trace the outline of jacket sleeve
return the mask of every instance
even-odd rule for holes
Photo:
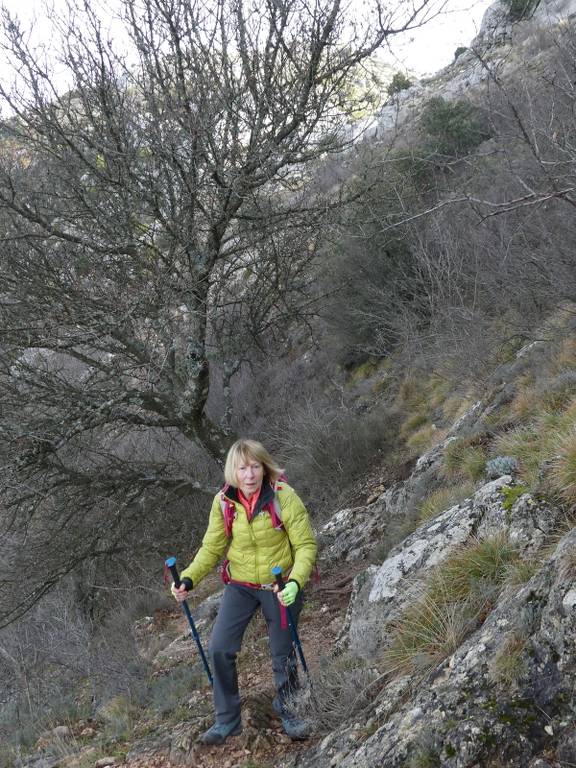
[[[303,503],[296,493],[290,488],[286,488],[284,493],[279,494],[282,513],[282,521],[293,551],[294,562],[289,578],[296,581],[301,589],[309,579],[316,559],[317,549],[316,538],[311,525],[308,513]]]
[[[229,543],[225,532],[224,521],[220,503],[220,495],[216,494],[212,505],[207,529],[203,538],[201,546],[191,564],[181,572],[180,578],[190,578],[195,586],[211,571],[223,556]]]

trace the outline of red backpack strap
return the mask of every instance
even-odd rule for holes
[[[236,509],[233,502],[225,496],[226,487],[220,492],[220,502],[223,518],[225,531],[227,538],[232,538],[232,528],[234,520],[236,516]]]
[[[282,519],[282,511],[278,495],[278,491],[282,489],[282,485],[277,483],[274,489],[274,496],[272,501],[267,505],[270,515],[273,527],[278,530],[284,530]]]

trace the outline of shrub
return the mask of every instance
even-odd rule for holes
[[[503,498],[503,507],[506,511],[510,511],[517,500],[519,498],[529,490],[523,485],[517,485],[515,486],[502,486],[500,492]]]
[[[535,574],[538,570],[540,564],[534,559],[527,560],[521,559],[517,559],[508,564],[507,571],[506,583],[513,587],[518,587],[527,583]]]
[[[409,88],[412,84],[409,78],[403,73],[397,71],[394,75],[390,83],[387,88],[387,92],[390,97],[400,92]]]
[[[513,421],[524,423],[534,420],[542,410],[542,393],[539,388],[531,384],[525,384],[519,386],[510,406],[510,415]]]
[[[491,585],[500,586],[506,577],[508,565],[518,557],[516,548],[512,545],[506,536],[497,536],[484,539],[475,539],[469,544],[461,548],[438,568],[429,580],[428,589],[433,594],[438,593],[438,599],[444,599],[447,594],[451,600],[466,600],[475,594],[482,585]]]
[[[103,723],[106,736],[113,741],[127,740],[132,734],[138,715],[138,710],[135,705],[129,698],[122,696],[116,696],[105,703],[99,710],[97,714],[98,720]]]
[[[403,423],[401,427],[401,434],[406,435],[416,430],[420,427],[427,423],[429,416],[425,411],[417,411],[410,415]]]
[[[508,16],[511,21],[514,22],[520,21],[528,18],[532,15],[539,3],[539,0],[507,0],[508,10]]]
[[[158,677],[151,680],[149,691],[150,702],[152,709],[160,714],[165,714],[174,710],[184,704],[190,696],[190,692],[197,687],[202,680],[198,669],[189,666],[172,668],[169,674]]]
[[[420,521],[423,522],[434,518],[443,512],[470,497],[474,492],[474,484],[471,482],[465,482],[460,484],[439,488],[427,495],[420,507]]]
[[[457,47],[454,53],[454,57],[453,61],[456,61],[461,55],[467,51],[468,51],[468,47],[464,46],[460,46],[458,47]]]
[[[415,672],[425,672],[452,654],[476,625],[475,609],[467,602],[453,602],[445,600],[437,600],[434,595],[425,592],[404,614],[393,629],[393,642],[383,655],[384,668],[388,674],[407,674]]]
[[[504,475],[512,475],[518,471],[518,462],[514,457],[506,456],[499,456],[491,459],[486,463],[485,473],[488,479],[495,479]]]
[[[423,110],[422,117],[422,127],[429,137],[428,142],[432,150],[438,154],[456,157],[462,157],[491,136],[484,124],[476,107],[464,100],[452,102],[445,101],[442,97],[434,97],[428,101]]]

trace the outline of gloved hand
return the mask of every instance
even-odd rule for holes
[[[298,594],[299,590],[298,584],[294,581],[289,581],[285,586],[285,587],[282,591],[278,592],[278,599],[284,606],[288,607],[294,603]]]

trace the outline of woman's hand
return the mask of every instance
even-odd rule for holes
[[[181,603],[188,599],[189,595],[189,591],[183,583],[178,589],[173,583],[171,586],[171,591],[176,600]]]
[[[283,606],[287,607],[293,604],[295,601],[299,591],[299,587],[295,581],[289,581],[285,586],[285,587],[282,591],[278,591],[276,587],[278,599]]]

